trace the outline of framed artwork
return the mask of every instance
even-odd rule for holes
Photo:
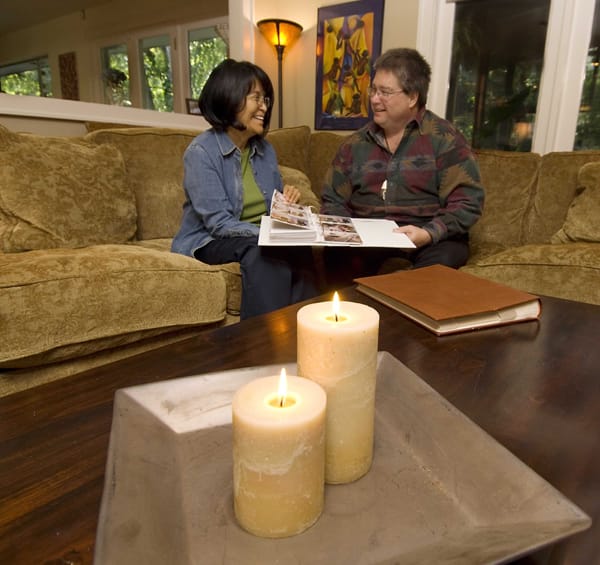
[[[198,105],[198,100],[196,99],[190,98],[186,98],[187,114],[201,115],[201,112]]]
[[[315,130],[343,130],[356,129],[366,124],[371,114],[368,91],[371,80],[373,63],[381,53],[381,47],[384,0],[360,0],[318,8],[317,33],[316,95],[315,102]]]

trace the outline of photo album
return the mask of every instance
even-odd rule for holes
[[[269,215],[261,218],[259,245],[335,245],[381,247],[414,248],[414,244],[405,234],[393,232],[397,226],[394,221],[383,219],[368,219],[319,214],[313,211],[312,207],[288,202],[280,191],[274,191]]]

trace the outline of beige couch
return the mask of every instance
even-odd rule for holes
[[[170,241],[178,227],[182,201],[182,153],[196,133],[189,131],[147,128],[99,129],[80,139],[43,137],[0,130],[0,368],[36,367],[107,352],[159,336],[177,336],[238,320],[240,292],[238,264],[212,266],[169,252]],[[600,304],[600,152],[559,153],[544,155],[483,151],[478,153],[486,192],[484,216],[472,231],[472,256],[465,270],[536,293]],[[277,153],[285,180],[304,189],[304,202],[317,205],[323,175],[344,135],[328,132],[312,132],[305,126],[272,131],[268,136]]]
[[[0,126],[0,345],[0,369],[36,367],[79,358],[161,336],[177,338],[196,330],[238,321],[240,303],[240,276],[238,264],[210,266],[170,251],[170,242],[179,225],[183,200],[182,181],[182,154],[197,132],[152,128],[133,128],[93,131],[83,138],[55,138],[11,132]],[[287,167],[281,167],[285,182],[293,183],[303,191],[305,204],[318,204],[305,174]],[[309,133],[302,128],[302,147],[291,147],[292,160],[305,157]]]

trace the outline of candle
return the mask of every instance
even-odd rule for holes
[[[379,322],[379,313],[367,305],[343,301],[336,306],[337,292],[333,303],[325,302],[310,304],[301,308],[297,315],[297,351],[298,375],[314,380],[323,387],[327,395],[326,451],[325,479],[327,483],[345,483],[358,479],[370,469],[373,455],[374,413]]]
[[[322,388],[313,381],[293,376],[286,377],[283,370],[282,375],[261,378],[250,382],[235,393],[232,404],[234,509],[239,524],[250,533],[261,537],[278,538],[298,534],[316,522],[322,512],[324,503],[325,432],[326,395]]]

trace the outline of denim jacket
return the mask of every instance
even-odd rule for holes
[[[185,199],[181,226],[172,243],[171,250],[184,255],[193,255],[195,250],[216,239],[235,237],[258,236],[259,226],[240,220],[243,208],[243,193],[241,163],[241,152],[225,132],[218,132],[211,128],[195,138],[184,153],[184,184]],[[266,140],[256,137],[250,140],[250,164],[257,184],[265,199],[267,211],[270,207],[273,190],[282,190],[282,182],[274,149]]]

